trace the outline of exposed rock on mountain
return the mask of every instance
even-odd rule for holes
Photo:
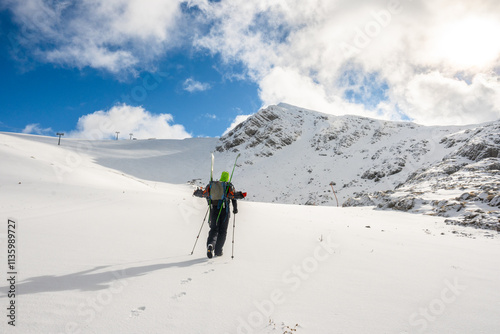
[[[295,119],[281,118],[278,110],[272,106],[256,114],[245,122],[239,125],[225,136],[221,144],[215,148],[219,152],[229,151],[236,152],[242,149],[250,149],[255,148],[255,156],[272,156],[274,150],[279,149],[292,144],[301,135],[302,131],[301,126],[304,123],[298,115]]]
[[[345,206],[374,205],[383,209],[388,208],[451,217],[446,221],[453,224],[470,225],[491,229],[500,230],[500,157],[499,153],[500,141],[500,126],[499,122],[478,126],[474,129],[462,131],[443,137],[440,143],[455,150],[444,156],[442,160],[426,168],[419,169],[393,191],[378,192],[357,194],[344,203]]]

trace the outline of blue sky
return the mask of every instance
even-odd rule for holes
[[[28,124],[38,124],[40,129],[52,129],[41,133],[51,135],[58,131],[68,132],[74,130],[80,117],[101,110],[108,110],[114,105],[122,103],[133,106],[140,106],[152,113],[168,113],[174,116],[174,122],[183,125],[192,136],[221,136],[238,115],[255,113],[261,106],[256,84],[251,81],[228,78],[216,68],[220,62],[217,55],[203,54],[193,54],[182,49],[157,61],[158,68],[153,71],[142,71],[133,76],[123,78],[95,69],[87,67],[82,69],[37,62],[35,58],[20,62],[12,57],[14,46],[4,32],[17,34],[19,28],[10,23],[9,13],[5,11],[0,14],[3,34],[0,49],[0,72],[2,76],[0,83],[0,131],[22,132]],[[186,84],[187,79],[187,84],[195,82],[202,84],[199,88],[190,89]],[[238,68],[232,68],[231,71],[243,71]]]
[[[49,135],[61,130],[73,137],[112,138],[115,130],[125,133],[133,132],[136,137],[181,138],[192,136],[218,136],[263,106],[283,102],[335,115],[352,114],[391,120],[407,120],[429,125],[468,124],[500,119],[500,45],[496,41],[500,31],[500,4],[494,0],[466,1],[354,0],[271,1],[147,0],[101,0],[72,2],[59,0],[0,0],[0,131],[19,132]]]

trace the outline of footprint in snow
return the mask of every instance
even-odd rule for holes
[[[210,270],[203,272],[203,274],[207,274],[211,272],[215,271],[215,269],[210,269]]]
[[[147,308],[144,306],[142,306],[132,310],[131,311],[130,317],[137,317]]]
[[[192,281],[192,279],[190,278],[186,278],[188,279],[181,280],[181,284],[186,284]]]
[[[174,299],[178,299],[186,295],[186,292],[182,292],[180,293],[179,293],[175,295],[174,295],[170,298]]]

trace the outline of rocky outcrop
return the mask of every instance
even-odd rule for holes
[[[259,148],[255,155],[260,156],[272,156],[274,150],[282,149],[284,147],[292,144],[301,135],[302,131],[294,122],[293,126],[287,121],[287,117],[282,117],[283,110],[275,106],[271,106],[254,115],[239,125],[225,136],[221,138],[221,143],[215,148],[219,152],[224,152],[228,151],[235,152],[245,149]],[[300,114],[297,118],[299,124],[301,123]]]
[[[392,191],[378,192],[357,194],[344,203],[344,206],[357,206],[372,205],[382,209],[392,209],[430,214],[447,217],[446,223],[472,226],[500,231],[500,159],[499,155],[500,143],[500,126],[498,122],[478,127],[474,130],[462,131],[445,137],[441,143],[454,150],[445,156],[441,161],[426,168],[422,168],[411,174],[407,180]],[[433,196],[440,198],[432,200]]]

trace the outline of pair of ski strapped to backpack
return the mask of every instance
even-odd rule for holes
[[[197,189],[194,194],[195,196],[207,198],[209,201],[209,205],[217,201],[218,202],[217,209],[219,209],[219,214],[218,212],[216,223],[218,222],[222,209],[225,205],[225,202],[230,199],[242,199],[246,197],[246,193],[239,192],[235,192],[231,184],[232,179],[238,158],[241,156],[238,154],[235,160],[232,171],[230,177],[228,181],[214,181],[213,178],[214,156],[212,153],[212,161],[210,178],[210,182],[208,186],[203,190],[201,189]]]

